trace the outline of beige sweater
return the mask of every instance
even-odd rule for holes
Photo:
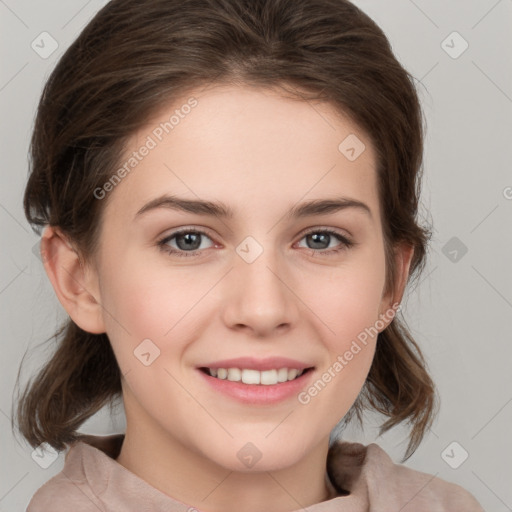
[[[297,512],[476,512],[485,512],[477,501],[468,491],[457,485],[393,462],[383,449],[376,444],[365,446],[361,444],[337,441],[329,450],[326,466],[327,475],[338,493],[337,497],[302,509],[298,507]],[[63,470],[52,478],[37,491],[28,505],[27,512],[180,512],[201,511],[176,500],[153,487],[118,463],[115,459],[119,453],[124,438],[123,434],[108,436],[88,436],[72,445],[66,456]]]

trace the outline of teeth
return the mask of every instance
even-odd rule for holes
[[[231,379],[230,377],[230,373],[232,370],[236,370],[239,374],[243,383],[248,384],[260,384],[261,376],[261,372],[254,370],[249,370],[245,369],[241,371],[237,369],[230,369],[228,372],[228,380],[237,381],[241,380],[237,377],[236,373]]]
[[[241,371],[237,368],[229,368],[227,371],[227,380],[234,381],[240,381],[242,377],[242,375]]]
[[[264,371],[252,370],[254,369],[224,368],[212,369],[208,368],[210,375],[223,380],[227,380],[235,382],[241,382],[252,385],[275,385],[275,384],[293,380],[303,374],[304,370],[290,369],[286,368],[274,369]]]
[[[275,384],[278,382],[277,377],[277,370],[273,369],[274,370],[264,371],[266,372],[261,372],[260,377],[260,384],[266,385],[270,385]]]
[[[298,374],[298,370],[294,369],[289,369],[288,372],[288,380],[292,380],[296,378]]]
[[[277,371],[277,381],[281,383],[282,382],[286,382],[288,379],[288,369],[286,368],[282,368]]]

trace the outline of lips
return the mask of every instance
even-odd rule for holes
[[[253,370],[263,371],[284,368],[295,369],[299,371],[311,368],[315,368],[313,364],[285,357],[280,357],[276,356],[262,359],[258,359],[253,357],[242,357],[230,359],[219,360],[198,365],[197,368],[209,369],[230,368],[248,369]]]
[[[213,391],[243,404],[266,406],[274,405],[289,400],[296,400],[299,393],[312,382],[316,374],[313,367],[309,367],[303,370],[301,374],[290,380],[279,382],[267,377],[265,382],[255,382],[252,377],[248,383],[215,377],[203,367],[199,367],[195,370],[200,379]],[[267,361],[252,361],[252,364],[259,367],[285,364],[301,366],[306,366],[299,362],[288,359],[281,358]],[[234,363],[239,364],[248,364],[247,359],[227,360],[207,364],[217,365],[221,364],[229,366]],[[261,370],[262,377],[265,373],[273,374],[274,370]],[[261,373],[257,370],[245,369],[244,372]],[[223,367],[219,367],[221,372]]]

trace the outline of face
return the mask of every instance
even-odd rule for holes
[[[231,470],[243,470],[238,454],[250,441],[262,455],[257,469],[268,470],[290,465],[323,441],[352,405],[365,382],[375,350],[375,325],[381,332],[392,301],[384,295],[385,275],[384,244],[378,198],[375,153],[367,136],[329,105],[288,99],[275,90],[219,86],[196,92],[163,110],[132,138],[125,155],[138,161],[107,194],[98,250],[94,261],[104,325],[123,375],[123,392],[128,424],[137,423],[144,431],[159,432],[195,453]],[[230,378],[271,379],[287,373],[280,368],[309,367],[296,381],[257,385],[209,377],[201,368],[227,367],[254,371],[230,371]],[[178,108],[172,129],[161,127]],[[366,148],[350,139],[339,147],[353,133]],[[241,362],[218,363],[233,358],[248,358]],[[329,200],[325,208],[310,204]],[[266,367],[265,374],[253,370]]]

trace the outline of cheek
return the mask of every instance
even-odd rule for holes
[[[180,343],[185,326],[189,338],[193,338],[193,332],[195,309],[205,292],[211,286],[206,286],[205,280],[198,280],[192,270],[183,268],[174,270],[171,275],[161,270],[140,264],[136,265],[120,265],[105,272],[106,277],[102,282],[102,296],[105,315],[106,329],[121,368],[128,369],[134,364],[134,353],[143,341],[151,348],[152,344],[143,340],[150,340],[156,347],[151,350],[165,352],[172,348],[172,353],[177,354],[184,349],[187,339]]]
[[[351,341],[355,339],[363,332],[375,324],[379,317],[385,282],[385,264],[383,251],[376,249],[373,255],[369,251],[365,251],[346,264],[326,270],[324,274],[319,275],[316,280],[317,287],[315,289],[315,280],[309,280],[308,285],[313,292],[309,291],[307,303],[311,309],[322,321],[323,326],[322,331],[330,352],[342,353],[350,348]]]
[[[364,383],[373,359],[378,332],[382,330],[383,324],[379,315],[385,282],[385,262],[383,252],[377,250],[372,254],[360,254],[360,258],[345,266],[341,265],[334,269],[329,269],[329,276],[321,276],[316,282],[322,285],[313,293],[309,292],[307,303],[318,319],[314,329],[321,333],[321,337],[329,357],[323,362],[321,380],[316,387],[320,390],[325,386],[331,390],[327,393],[335,395],[336,410],[344,413],[353,402]]]
[[[298,401],[305,406],[312,416],[320,418],[331,428],[343,418],[355,401],[364,385],[374,357],[378,331],[376,323],[379,319],[379,310],[382,287],[369,276],[364,279],[353,274],[343,279],[329,281],[329,286],[325,286],[325,294],[316,294],[311,308],[318,312],[322,322],[318,322],[315,330],[321,330],[323,344],[327,351],[315,381],[299,395]]]

